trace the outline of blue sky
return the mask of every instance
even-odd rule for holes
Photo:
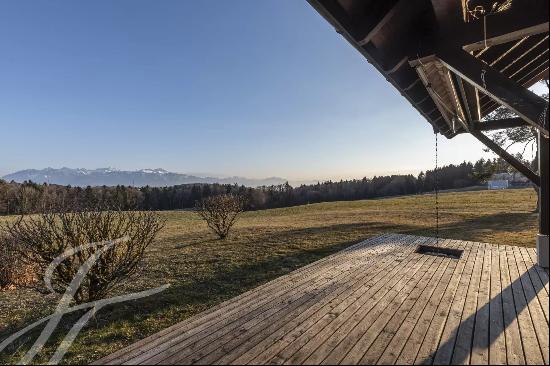
[[[171,171],[256,177],[279,176],[295,179],[345,178],[393,172],[415,172],[433,167],[434,136],[428,123],[305,1],[291,0],[200,1],[106,0],[85,1],[3,0],[0,4],[0,125],[2,133],[0,148],[0,175],[27,168],[63,167],[138,169],[160,167]],[[440,139],[442,163],[474,160],[484,155],[481,144],[469,136],[461,136],[452,140]]]

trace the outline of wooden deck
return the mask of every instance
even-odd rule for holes
[[[549,322],[548,272],[535,267],[535,249],[442,239],[439,246],[464,250],[460,259],[414,253],[419,244],[435,245],[435,238],[389,234],[368,240],[277,279],[140,341],[103,359],[98,363],[189,364],[395,364],[431,363],[440,364],[549,364]]]

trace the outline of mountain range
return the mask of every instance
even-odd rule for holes
[[[147,186],[157,187],[196,183],[208,183],[235,184],[253,187],[268,185],[284,184],[288,180],[278,177],[271,177],[263,179],[258,179],[234,176],[232,177],[203,177],[186,174],[170,172],[163,169],[143,169],[135,171],[124,171],[111,168],[87,169],[75,169],[63,167],[59,169],[53,168],[39,169],[31,169],[23,170],[3,176],[2,180],[20,182],[29,181],[37,183],[44,183],[85,187],[86,186],[114,186],[118,185],[135,186],[139,187],[143,186]]]

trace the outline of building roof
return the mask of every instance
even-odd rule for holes
[[[548,76],[548,31],[549,5],[547,0],[509,0],[503,1],[443,0],[307,0],[350,43],[421,113],[436,131],[451,139],[459,133],[467,131],[469,126],[479,122],[499,106],[489,91],[476,86],[461,73],[442,60],[439,53],[452,48],[461,49],[482,62],[484,66],[497,71],[518,85],[528,87]],[[480,83],[485,81],[482,74]]]

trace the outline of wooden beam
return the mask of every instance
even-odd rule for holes
[[[524,88],[528,88],[537,82],[547,77],[547,73],[543,72],[548,70],[548,59],[542,61],[542,63],[537,66],[533,66],[527,73],[520,78],[515,80],[518,84],[523,86]],[[482,99],[481,108],[485,115],[498,108],[498,104],[495,100],[488,96],[484,95]]]
[[[430,32],[435,26],[430,3],[425,0],[398,0],[387,12],[384,16],[380,18],[379,23],[367,34],[363,38],[358,40],[357,44],[363,48],[377,60],[383,67],[384,73],[391,73],[395,72],[408,63],[408,57],[412,48],[416,49],[420,40],[425,34]],[[372,1],[371,3],[384,3],[387,1]]]
[[[510,68],[526,57],[532,59],[543,52],[548,50],[548,35],[541,38],[537,36],[522,39],[521,47],[514,48],[502,55],[496,60],[492,61],[490,65],[501,72],[504,73]],[[511,72],[508,72],[507,75],[511,75]]]
[[[496,71],[471,55],[460,49],[447,48],[437,49],[437,56],[444,65],[463,79],[478,88],[486,94],[524,119],[534,127],[542,131],[544,135],[548,136],[548,127],[541,118],[548,107],[548,103],[544,99]]]
[[[540,186],[540,176],[538,175],[520,161],[510,154],[489,138],[482,133],[478,131],[470,131],[470,133],[491,150],[507,162],[526,177],[534,184],[537,186]]]
[[[530,125],[524,121],[524,120],[518,117],[519,118],[510,118],[480,122],[476,121],[472,123],[473,130],[480,131],[489,131],[502,129],[522,127]]]
[[[475,97],[476,103],[475,103],[477,110],[476,108],[476,112],[477,118],[474,120],[481,120],[482,118],[482,113],[480,99],[480,91],[472,85],[468,83],[475,91]]]
[[[478,91],[475,87],[461,79],[461,86],[465,96],[466,102],[470,111],[472,121],[481,120],[481,116],[479,115],[480,107],[479,109]]]
[[[489,15],[485,19],[478,19],[467,23],[463,21],[460,1],[454,0],[431,0],[438,28],[423,38],[418,49],[412,49],[410,53],[411,67],[420,62],[426,63],[433,59],[436,50],[442,47],[459,47],[469,51],[474,51],[520,39],[526,37],[549,32],[549,11],[548,0],[520,0],[514,2],[512,8],[506,11]]]
[[[512,72],[509,77],[519,82],[530,78],[529,75],[533,73],[535,69],[536,70],[547,65],[549,61],[548,56],[548,48],[543,52],[536,56],[534,56],[521,66],[517,66],[513,69],[509,69],[510,72]]]
[[[335,28],[336,32],[345,36],[347,35],[342,33],[345,32],[353,38],[357,35],[354,33],[355,29],[353,26],[354,25],[349,15],[337,0],[310,0],[309,2],[314,8],[320,14]]]
[[[408,65],[408,57],[406,56],[400,59],[400,60],[393,64],[393,66],[388,66],[388,64],[386,64],[386,69],[384,70],[387,74],[391,74],[395,73],[405,65]]]
[[[448,111],[446,110],[444,105],[442,104],[437,95],[433,89],[425,72],[423,67],[421,66],[416,68],[418,75],[429,94],[434,103],[450,130],[454,131],[452,122],[448,115]]]
[[[398,0],[383,16],[381,19],[374,20],[370,23],[368,27],[368,31],[358,40],[359,45],[363,46],[370,42],[373,37],[392,19],[397,16],[402,16],[403,13],[410,12],[411,8],[415,6],[414,1],[410,0]],[[381,3],[390,3],[389,1],[385,0]]]
[[[471,88],[471,85],[466,83],[466,86],[462,79],[455,75],[456,78],[458,79],[457,82],[459,86],[460,94],[464,105],[465,105],[468,124],[477,119],[477,117],[475,114],[476,105],[472,103],[467,91],[467,88]]]
[[[547,67],[534,76],[527,80],[524,86],[528,88],[540,81],[549,77],[549,68]]]
[[[513,41],[521,38],[538,34],[544,33],[549,31],[548,12],[546,12],[546,22],[525,27],[520,23],[513,23],[513,21],[505,20],[505,17],[500,18],[493,16],[497,19],[496,24],[491,24],[492,16],[487,16],[487,39],[484,38],[482,25],[476,25],[475,29],[471,29],[467,32],[456,38],[459,43],[462,42],[466,51],[472,51]],[[494,25],[497,30],[493,31],[490,30]],[[499,33],[498,29],[502,29],[502,34]],[[535,20],[540,20],[540,17],[535,17]]]
[[[410,89],[416,85],[419,81],[417,73],[412,68],[408,67],[388,76],[399,86],[400,89],[405,91]]]
[[[405,91],[407,91],[411,89],[416,86],[421,84],[421,80],[417,78],[415,81],[408,86],[402,89]]]
[[[548,0],[524,0],[514,1],[511,8],[506,11],[490,14],[483,18],[465,22],[463,18],[461,2],[456,0],[432,0],[432,4],[439,28],[437,35],[438,40],[445,40],[465,47],[467,51],[471,51],[491,46],[508,42],[531,35],[548,32],[549,12]]]
[[[534,36],[530,37],[524,37],[515,42],[512,46],[508,44],[502,46],[498,45],[484,49],[479,52],[475,52],[473,53],[475,57],[481,59],[496,69],[502,72],[502,68],[521,57],[525,49],[530,49],[529,44],[536,44],[538,36]]]
[[[464,89],[462,85],[462,80],[455,74],[449,71],[448,70],[450,82],[453,89],[453,93],[459,108],[461,111],[465,119],[465,123],[464,128],[469,129],[473,119],[468,106]]]

